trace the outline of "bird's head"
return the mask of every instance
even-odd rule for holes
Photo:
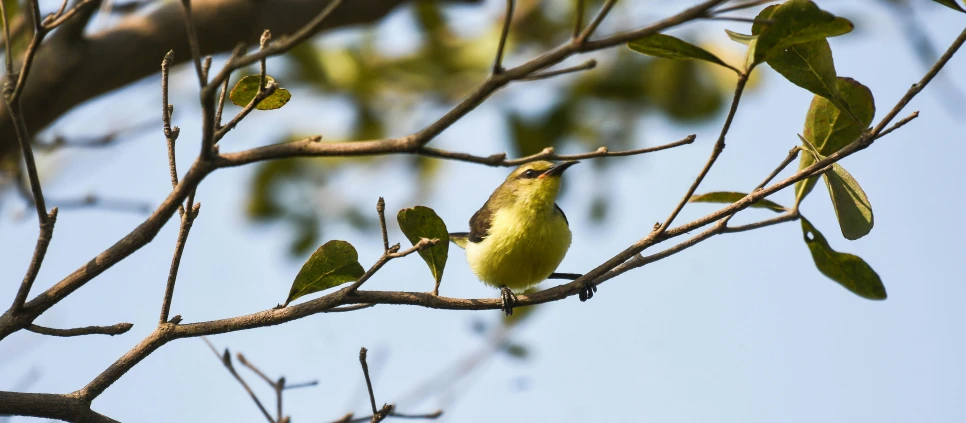
[[[537,161],[522,165],[510,173],[501,187],[502,194],[509,196],[515,201],[546,203],[552,205],[555,200],[560,188],[560,178],[564,171],[571,166],[578,163],[577,161],[569,161],[556,164],[546,161]]]

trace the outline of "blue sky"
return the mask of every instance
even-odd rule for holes
[[[423,412],[443,406],[450,422],[526,421],[797,422],[954,422],[966,420],[966,343],[956,334],[966,321],[959,305],[965,297],[962,211],[963,103],[951,108],[940,93],[951,85],[965,91],[966,56],[959,55],[943,70],[949,81],[928,87],[906,110],[921,110],[921,118],[842,163],[862,184],[874,207],[876,226],[870,235],[851,243],[840,236],[830,202],[821,185],[806,201],[802,210],[838,250],[862,256],[882,277],[890,297],[881,303],[862,300],[821,275],[812,263],[797,223],[719,237],[603,284],[594,299],[584,304],[573,298],[543,306],[512,335],[532,352],[525,362],[497,355],[466,380],[453,395],[400,404],[400,411]],[[321,386],[287,392],[285,409],[298,421],[327,421],[368,408],[357,357],[359,346],[370,347],[377,402],[394,402],[454,362],[486,346],[472,328],[474,321],[497,322],[498,312],[455,312],[396,306],[381,306],[358,312],[313,316],[281,326],[211,337],[215,345],[242,352],[271,375],[284,375],[291,381],[318,379]],[[57,327],[134,322],[131,332],[115,337],[50,338],[21,331],[0,343],[0,389],[10,389],[31,370],[40,375],[29,391],[62,393],[78,389],[154,329],[178,225],[172,220],[151,243],[43,315],[37,323]],[[193,322],[256,312],[280,303],[301,263],[285,255],[289,233],[282,227],[252,225],[241,215],[252,168],[222,170],[209,177],[197,194],[204,207],[187,244],[172,311]],[[646,156],[613,159],[615,164],[596,178],[585,165],[568,170],[568,192],[559,202],[570,218],[575,241],[560,270],[574,272],[589,270],[641,237],[676,204],[707,157],[723,116],[699,126],[680,126],[651,115],[639,123],[648,129],[640,144],[654,145],[697,133],[695,145]],[[260,421],[259,412],[200,339],[169,343],[127,374],[93,403],[96,410],[123,421]],[[796,143],[811,96],[764,68],[763,85],[743,100],[723,155],[700,191],[747,191],[759,183]],[[45,158],[46,192],[60,197],[91,192],[158,202],[169,190],[164,142],[159,130],[109,150],[85,151]],[[820,1],[822,6],[857,23],[856,34],[831,40],[838,74],[855,78],[873,89],[880,118],[926,70],[914,58],[892,16],[868,2]],[[144,217],[93,210],[62,211],[35,293],[47,288],[135,227]],[[453,226],[462,226],[508,171],[462,163],[445,163],[434,194],[423,202]],[[515,84],[434,140],[433,146],[485,154],[507,149],[498,106],[523,93],[539,96],[553,85]],[[58,123],[60,130],[91,132],[156,113],[160,99],[154,78],[92,103]],[[11,301],[37,233],[34,219],[8,194],[0,211],[0,267],[7,276],[0,303]],[[386,159],[388,173],[358,177],[348,200],[368,204],[383,194],[390,212],[407,206],[402,159]],[[196,88],[186,66],[176,72],[173,94],[182,131],[179,157],[183,169],[197,152]],[[430,291],[432,282],[423,263],[415,257],[392,262],[365,286],[370,289]],[[458,250],[452,250],[441,293],[453,297],[496,297],[497,292],[477,282]],[[265,144],[285,120],[269,114],[255,114],[224,142],[223,151]],[[919,16],[934,43],[944,49],[964,26],[963,17],[923,1]],[[297,94],[287,109],[315,132],[338,131],[340,111],[318,110],[332,102],[301,100]],[[336,224],[326,230],[326,238],[351,240],[365,266],[381,253],[380,236]],[[604,184],[614,196],[610,225],[592,225],[585,202]],[[708,41],[727,43],[718,23],[702,23]],[[692,205],[681,214],[680,223],[712,211],[714,206]],[[386,28],[406,27],[406,12],[391,15]],[[751,222],[768,212],[745,211],[734,222]],[[248,380],[269,400],[269,393],[251,374]],[[783,191],[772,199],[788,204],[792,194]],[[486,10],[499,11],[499,2],[486,2]],[[406,241],[394,227],[391,238]]]

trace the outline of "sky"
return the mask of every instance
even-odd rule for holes
[[[524,361],[496,353],[444,395],[415,396],[415,389],[488,347],[473,327],[498,323],[499,312],[440,311],[408,306],[380,306],[362,311],[313,316],[283,325],[210,337],[215,346],[242,353],[271,376],[285,375],[289,382],[319,380],[318,386],[285,392],[285,410],[298,422],[327,422],[350,412],[366,413],[368,402],[358,361],[359,347],[368,347],[377,403],[398,402],[400,412],[430,412],[443,407],[445,422],[609,421],[714,422],[966,422],[966,342],[958,335],[966,320],[959,303],[966,298],[962,182],[964,104],[948,101],[948,91],[966,91],[966,58],[960,53],[943,71],[947,79],[926,88],[900,116],[919,110],[920,118],[841,163],[863,186],[875,210],[875,230],[857,242],[841,237],[830,202],[821,185],[806,199],[801,212],[822,231],[836,250],[860,255],[880,274],[890,297],[883,302],[864,301],[820,274],[812,262],[797,222],[716,238],[603,284],[593,299],[583,304],[573,297],[540,307],[510,335],[530,353]],[[64,393],[79,389],[154,329],[178,226],[172,219],[155,240],[41,316],[36,323],[56,327],[134,323],[125,335],[52,338],[21,331],[0,342],[0,389],[11,390],[29,378],[28,391]],[[217,171],[197,191],[203,209],[190,235],[171,309],[190,323],[263,311],[282,301],[301,263],[287,256],[288,228],[247,222],[243,210],[252,167]],[[639,122],[648,129],[640,145],[654,145],[697,134],[694,145],[649,155],[615,159],[603,175],[594,176],[587,165],[567,170],[567,193],[559,201],[572,225],[573,245],[559,270],[582,273],[639,239],[670,212],[705,161],[724,116],[699,125],[678,125],[650,115]],[[95,410],[121,421],[261,421],[260,412],[200,339],[184,339],[165,345],[120,379],[92,404]],[[743,99],[724,152],[699,192],[751,190],[795,145],[812,95],[764,69],[763,86]],[[164,141],[159,129],[106,150],[80,151],[43,158],[46,194],[62,198],[90,192],[157,203],[170,190]],[[924,72],[892,16],[869,2],[826,1],[821,6],[856,23],[855,35],[830,39],[839,75],[854,77],[873,90],[880,118]],[[92,209],[61,211],[50,249],[33,292],[39,293],[132,230],[145,216]],[[423,201],[448,223],[467,221],[509,170],[446,161],[432,195]],[[498,103],[523,94],[546,92],[553,85],[513,84],[432,142],[433,146],[487,155],[507,148]],[[56,123],[59,131],[89,133],[156,113],[161,98],[153,78],[91,103]],[[0,270],[5,274],[0,303],[11,301],[30,257],[37,230],[33,213],[8,192],[0,207]],[[408,206],[403,158],[385,159],[387,173],[360,172],[348,200],[365,204],[385,195],[389,214]],[[172,96],[182,134],[178,157],[183,170],[197,153],[198,126],[195,85],[186,66],[175,71]],[[393,261],[365,285],[367,289],[429,291],[433,282],[423,262],[415,257]],[[440,294],[466,298],[496,298],[499,293],[477,282],[458,249],[451,249]],[[963,17],[923,0],[919,15],[931,40],[943,50],[966,25]],[[222,151],[234,151],[268,143],[281,118],[255,113],[223,142]],[[324,236],[353,242],[365,266],[381,254],[380,235],[333,224]],[[296,95],[288,107],[321,133],[338,124],[338,115]],[[608,225],[593,225],[585,203],[599,188],[615,194]],[[714,211],[714,205],[689,205],[676,221],[684,222]],[[767,211],[747,210],[733,219],[736,224],[770,217]],[[269,390],[249,372],[240,372],[273,408]],[[406,28],[408,11],[388,16],[383,28]],[[727,42],[719,23],[702,23],[711,41]],[[642,21],[672,10],[665,5],[638,17]],[[783,191],[770,199],[788,204],[792,193]],[[406,242],[397,228],[391,228],[392,242]],[[486,11],[499,11],[502,2],[488,1]]]

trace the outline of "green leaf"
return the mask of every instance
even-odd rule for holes
[[[699,47],[674,37],[663,34],[654,34],[632,41],[628,43],[629,48],[639,53],[647,55],[671,59],[694,59],[701,60],[731,68],[731,67],[713,54]]]
[[[238,81],[232,89],[229,94],[232,103],[240,107],[245,107],[255,98],[259,90],[260,79],[260,75],[249,75]],[[280,108],[286,104],[291,98],[290,92],[284,88],[278,87],[275,92],[261,101],[255,108],[259,110],[272,110]],[[270,76],[266,76],[266,86],[275,80]]]
[[[365,272],[358,260],[358,255],[354,247],[346,241],[334,240],[326,243],[317,249],[304,264],[296,277],[285,304],[305,295],[323,290],[349,282],[357,281]]]
[[[756,37],[752,35],[743,34],[735,32],[725,29],[725,31],[729,37],[732,40],[742,44],[749,45]]]
[[[747,196],[747,194],[738,192],[713,192],[704,194],[692,196],[689,200],[689,202],[723,203],[730,204],[738,201]],[[768,209],[777,212],[784,212],[786,209],[782,206],[766,199],[761,199],[752,204],[751,207]]]
[[[434,246],[422,249],[418,253],[427,264],[436,282],[434,294],[438,294],[438,289],[448,256],[449,240],[448,232],[444,222],[431,208],[420,206],[400,210],[397,217],[400,228],[413,245],[417,244],[422,238],[439,240]]]
[[[872,230],[874,223],[874,216],[868,198],[855,179],[836,162],[830,172],[826,172],[823,176],[829,191],[835,212],[838,219],[844,238],[851,240],[856,240],[866,235]]]
[[[819,40],[848,33],[853,29],[853,24],[846,19],[835,16],[818,8],[811,0],[791,0],[773,9],[768,7],[759,14],[753,27],[753,35],[758,35],[753,56],[753,64],[762,63],[792,45]]]
[[[887,298],[886,290],[880,278],[872,268],[863,260],[859,257],[851,254],[837,252],[832,249],[824,237],[804,216],[801,220],[804,239],[810,251],[816,266],[823,274],[857,295],[867,299],[876,300],[883,300]]]
[[[874,98],[869,88],[850,78],[842,77],[836,79],[836,89],[842,106],[849,108],[858,120],[853,119],[845,113],[829,99],[817,96],[813,98],[807,116],[803,134],[806,139],[813,144],[820,154],[829,155],[839,150],[859,138],[866,129],[871,125],[875,112]]]
[[[856,119],[842,112],[831,100],[817,95],[813,99],[808,112],[804,129],[804,139],[810,143],[821,156],[830,155],[854,141],[871,125],[875,112],[874,99],[870,90],[860,83],[850,78],[841,77],[836,79],[836,91],[838,92],[839,104],[847,105]],[[811,191],[817,181],[817,177],[812,177],[805,181],[796,183],[796,197],[799,202]],[[804,153],[800,159],[799,171],[815,163],[814,157]]]
[[[838,94],[835,69],[831,49],[826,39],[793,45],[771,57],[767,62],[772,68],[792,83],[822,97],[830,99],[836,98]]]
[[[955,0],[932,0],[935,2],[960,12],[966,13],[966,10],[965,10],[957,4]]]

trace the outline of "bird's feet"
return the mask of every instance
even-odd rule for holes
[[[502,309],[506,316],[512,315],[513,311],[513,307],[517,300],[516,295],[507,287],[503,286],[501,289]]]
[[[597,286],[589,282],[581,286],[578,292],[578,296],[581,302],[583,302],[593,297],[594,294],[597,290]]]

